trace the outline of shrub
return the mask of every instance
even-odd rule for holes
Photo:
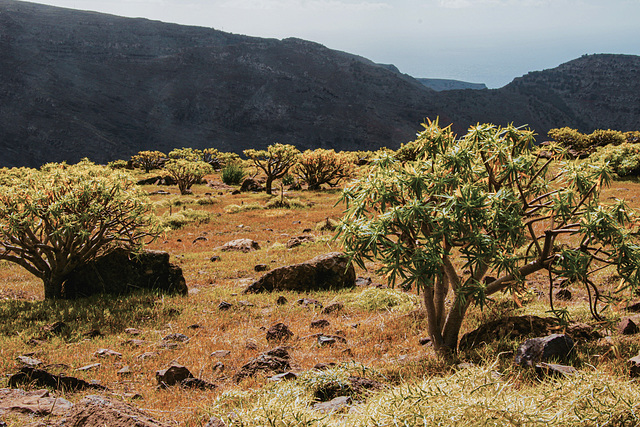
[[[225,166],[222,171],[222,180],[225,184],[230,185],[239,185],[243,180],[246,175],[244,168],[240,164],[234,163],[230,163]]]
[[[165,154],[159,151],[140,151],[137,155],[132,156],[131,160],[134,167],[143,168],[147,174],[150,170],[159,168],[163,165],[165,158]]]
[[[354,166],[349,156],[345,156],[332,150],[318,149],[313,151],[307,150],[300,156],[294,172],[308,185],[309,190],[319,190],[324,183],[334,188],[343,180],[351,177],[354,170]]]
[[[211,217],[211,214],[205,211],[189,209],[184,209],[182,211],[166,215],[161,218],[160,224],[163,228],[178,229],[189,224],[199,224],[208,223]]]
[[[182,147],[184,148],[177,148],[168,153],[168,157],[171,159],[180,160],[178,159],[186,160],[194,162],[203,161],[204,155],[203,151],[198,149],[188,148]]]
[[[205,175],[211,171],[211,166],[203,161],[195,161],[184,159],[170,159],[165,166],[166,170],[177,183],[181,194],[188,194],[192,185],[200,183]]]
[[[557,142],[563,146],[567,148],[578,149],[583,149],[588,147],[588,141],[587,136],[574,129],[567,127],[557,128],[549,130],[548,135],[551,139]]]
[[[625,141],[630,144],[636,144],[640,143],[640,131],[629,131],[624,133]]]
[[[114,161],[110,162],[106,165],[110,168],[113,169],[123,169],[127,168],[128,164],[128,162],[124,160],[116,160]]]
[[[144,237],[155,235],[150,214],[151,205],[135,184],[134,180],[126,173],[95,165],[87,160],[76,165],[56,164],[47,164],[39,170],[21,170],[22,180],[0,185],[0,260],[6,260],[20,265],[43,281],[46,299],[61,299],[63,283],[73,270],[110,251],[119,246],[126,246],[133,251],[140,247]]]
[[[596,152],[591,157],[596,161],[607,162],[611,168],[619,177],[636,176],[640,176],[640,144],[633,144],[623,143],[617,146],[611,145],[598,148]]]
[[[619,145],[627,141],[626,140],[625,136],[622,132],[608,129],[609,130],[596,130],[590,134],[586,137],[588,141],[588,146],[593,149],[603,146],[610,145]]]

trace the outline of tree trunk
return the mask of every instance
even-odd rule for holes
[[[43,279],[44,285],[44,296],[45,300],[56,299],[60,299],[63,297],[62,293],[62,289],[64,281],[61,277],[52,277],[48,279]]]
[[[265,184],[266,194],[271,195],[272,193],[272,185],[274,178],[271,176],[267,176],[266,182]]]

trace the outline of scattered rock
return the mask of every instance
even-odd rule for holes
[[[200,237],[195,238],[192,243],[192,244],[196,244],[197,242],[204,241],[208,241],[208,238],[207,238],[203,236],[198,236]]]
[[[536,364],[536,370],[541,374],[548,376],[558,375],[567,376],[575,375],[578,371],[573,367],[564,365],[548,363],[541,362],[541,363]]]
[[[300,246],[305,243],[311,243],[315,242],[315,238],[311,235],[300,235],[302,236],[293,237],[288,240],[286,244],[286,247],[290,249],[295,247]]]
[[[117,249],[72,272],[65,283],[64,290],[64,298],[73,299],[102,293],[119,295],[123,295],[143,289],[187,295],[188,289],[181,268],[169,262],[169,256],[168,252],[147,250],[135,256],[125,249]]]
[[[553,359],[563,360],[567,358],[574,346],[574,342],[568,335],[562,334],[553,334],[545,337],[534,338],[526,340],[518,349],[515,356],[515,363],[524,366],[534,366],[540,362],[546,362]]]
[[[256,350],[258,349],[258,345],[256,340],[252,339],[247,339],[245,343],[245,348],[251,350]]]
[[[101,363],[94,363],[92,364],[86,365],[82,367],[76,369],[76,371],[80,371],[82,372],[92,370],[100,367],[101,365]]]
[[[355,283],[356,286],[368,286],[372,284],[372,280],[371,277],[364,278],[362,277],[357,277]]]
[[[65,322],[59,321],[57,321],[49,325],[47,325],[43,328],[44,332],[53,335],[59,335],[63,333],[68,327]]]
[[[323,307],[322,303],[316,300],[307,298],[303,298],[296,301],[297,304],[300,305],[307,307],[311,305],[315,306],[317,308],[321,308]]]
[[[146,344],[147,342],[143,340],[137,339],[129,339],[129,340],[122,342],[122,344],[123,346],[140,347]]]
[[[283,342],[288,340],[294,335],[287,325],[283,323],[278,323],[271,326],[266,333],[266,341],[272,344]]]
[[[635,378],[640,377],[640,352],[639,354],[628,360],[628,364],[630,365],[629,370],[629,374],[631,378]]]
[[[161,388],[165,388],[169,386],[173,386],[179,383],[188,378],[193,378],[193,376],[189,369],[182,365],[174,364],[168,368],[163,370],[156,371],[156,379],[158,384]]]
[[[638,319],[636,318],[626,317],[621,319],[618,325],[618,330],[620,334],[625,335],[630,335],[637,334],[640,330],[637,324]]]
[[[268,270],[269,269],[268,265],[264,264],[259,264],[254,266],[254,271],[259,272],[263,272]]]
[[[43,362],[38,359],[33,358],[25,355],[20,355],[22,356],[17,356],[16,360],[21,363],[27,366],[32,367],[36,367],[42,364]]]
[[[70,410],[65,419],[61,420],[56,426],[61,427],[71,426],[94,427],[102,427],[106,426],[121,427],[169,427],[169,425],[156,420],[152,418],[147,414],[140,410],[130,405],[119,400],[109,398],[105,396],[90,395],[85,397]]]
[[[219,256],[212,256],[210,259],[211,262],[216,262],[221,261],[221,257]]]
[[[241,194],[241,191],[237,189],[234,190],[230,193],[233,195],[237,195]]]
[[[233,305],[225,301],[222,301],[218,306],[218,310],[224,311],[225,310],[229,310],[232,306]]]
[[[219,350],[212,352],[210,355],[210,357],[220,358],[224,358],[230,355],[231,353],[231,351],[225,350]]]
[[[288,301],[286,297],[282,296],[279,296],[276,301],[276,304],[279,305],[286,305]]]
[[[561,300],[568,301],[572,299],[572,294],[570,290],[565,288],[560,290],[555,294],[555,298],[559,300]]]
[[[251,239],[243,238],[245,239],[238,239],[225,243],[224,245],[217,248],[216,249],[224,252],[229,251],[234,251],[246,253],[253,251],[260,250],[259,243]]]
[[[317,342],[319,346],[323,346],[332,345],[338,342],[345,344],[347,343],[347,339],[339,335],[332,335],[318,334],[317,337]]]
[[[98,349],[93,355],[93,357],[102,358],[109,357],[113,357],[118,358],[122,357],[122,354],[118,352],[114,351],[110,349],[102,348],[103,349]]]
[[[320,320],[313,321],[311,322],[310,327],[314,329],[320,329],[325,328],[330,326],[330,322],[328,320],[324,319],[318,319]]]
[[[172,333],[162,338],[163,341],[178,342],[185,342],[189,341],[189,337],[183,334],[179,333]]]
[[[132,372],[129,366],[127,365],[126,365],[117,371],[117,375],[122,376],[127,376],[132,374]]]
[[[62,375],[55,375],[41,369],[37,369],[30,367],[24,367],[10,377],[8,383],[10,388],[17,388],[17,386],[22,384],[32,386],[53,388],[51,389],[66,391],[78,391],[86,389],[106,390],[106,387],[96,384],[90,383],[78,378]]]
[[[260,372],[277,374],[286,372],[290,370],[289,357],[287,350],[282,347],[278,347],[276,348],[261,354],[244,365],[240,369],[233,377],[234,381],[238,382],[247,377],[253,376]]]
[[[326,402],[320,402],[313,405],[313,409],[323,413],[335,413],[340,412],[348,408],[353,404],[351,396],[340,396]]]
[[[461,350],[474,348],[480,345],[488,343],[508,337],[516,339],[528,336],[539,336],[549,334],[553,328],[559,324],[557,318],[543,318],[536,316],[530,316],[514,316],[502,318],[482,325],[477,329],[466,334],[460,340],[459,347]]]
[[[272,270],[264,275],[257,281],[245,289],[245,293],[280,291],[286,290],[304,292],[312,290],[336,290],[355,287],[355,271],[353,266],[348,263],[348,257],[339,252],[334,252],[318,256],[304,263],[282,267]]]
[[[186,327],[189,329],[193,329],[192,330],[198,329],[202,327],[200,324],[196,323],[192,324]]]
[[[220,419],[216,417],[211,417],[208,422],[204,427],[227,427],[225,423]]]
[[[211,390],[216,388],[217,386],[214,384],[198,378],[194,378],[190,377],[185,379],[180,382],[180,386],[186,388],[196,389],[203,390]]]
[[[290,371],[275,375],[269,378],[270,381],[279,382],[277,381],[288,380],[294,380],[298,378],[298,375],[293,372]]]
[[[249,301],[241,300],[242,301],[238,301],[238,305],[241,307],[254,307],[255,305]]]
[[[336,363],[332,362],[328,362],[330,363],[318,363],[311,369],[320,370],[325,370],[336,366]]]
[[[261,192],[265,190],[264,188],[259,181],[253,178],[247,178],[242,182],[240,190],[242,192]]]
[[[325,307],[322,312],[324,314],[331,314],[331,313],[340,311],[344,308],[344,304],[343,304],[339,302],[335,302]]]
[[[146,352],[137,356],[137,359],[142,361],[156,357],[159,354],[155,352]]]
[[[426,345],[431,344],[431,338],[427,337],[424,337],[419,339],[419,344],[423,346]]]
[[[216,362],[212,367],[212,371],[214,372],[218,372],[222,373],[224,371],[225,367],[225,365],[221,362]]]
[[[21,389],[3,389],[0,389],[0,416],[9,413],[31,414],[39,416],[46,416],[51,414],[58,416],[66,414],[74,405],[64,398],[51,396],[48,390],[44,389],[32,391],[25,391]]]

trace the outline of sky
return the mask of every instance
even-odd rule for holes
[[[259,37],[278,38],[296,37],[320,43],[328,47],[366,57],[378,63],[393,64],[402,72],[417,77],[456,79],[476,83],[484,83],[491,88],[501,87],[528,72],[551,68],[586,54],[603,53],[640,54],[640,0],[284,0],[46,0],[35,2],[76,9],[95,11],[130,17],[140,17],[167,22],[208,27],[233,33]]]

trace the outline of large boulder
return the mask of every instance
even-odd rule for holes
[[[188,290],[181,268],[169,262],[169,253],[162,251],[147,250],[137,256],[124,249],[118,249],[76,270],[70,274],[64,286],[63,297],[70,299],[89,296],[102,293],[120,295],[143,289],[186,295]]]
[[[534,366],[540,362],[547,362],[551,360],[565,360],[574,347],[574,342],[572,338],[565,334],[554,334],[544,337],[539,337],[526,340],[518,349],[515,356],[515,363],[524,366]]]
[[[252,293],[278,291],[293,291],[304,292],[320,290],[335,290],[354,287],[356,278],[354,266],[350,265],[348,257],[341,253],[334,252],[318,256],[304,263],[281,267],[268,272],[255,282],[245,289],[244,293]]]

